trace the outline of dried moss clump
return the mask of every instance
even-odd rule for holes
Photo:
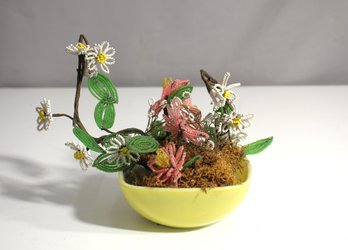
[[[245,158],[241,148],[231,144],[226,144],[221,146],[217,146],[215,150],[211,151],[202,151],[197,147],[189,147],[187,151],[189,155],[195,155],[200,154],[202,157],[198,160],[190,167],[186,168],[181,171],[182,175],[177,186],[180,188],[201,188],[203,189],[217,187],[236,185],[244,182],[248,175],[248,170],[247,166],[248,162]],[[129,172],[126,176],[126,181],[131,184],[140,186],[157,187],[172,187],[167,183],[158,182],[155,175],[150,172],[145,173],[145,170],[140,170],[142,172],[139,176],[139,169]]]

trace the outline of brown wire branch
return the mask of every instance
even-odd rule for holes
[[[55,113],[51,115],[54,117],[66,117],[72,120],[73,122],[73,117],[67,114],[61,113]]]
[[[74,105],[74,109],[73,126],[78,125],[79,127],[87,132],[79,116],[79,102],[81,90],[82,83],[85,69],[85,56],[82,54],[78,56],[78,61],[77,76],[77,80]],[[88,45],[88,41],[85,36],[82,33],[79,37],[79,43],[84,43],[82,44]]]

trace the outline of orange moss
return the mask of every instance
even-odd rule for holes
[[[211,151],[204,150],[191,144],[187,144],[185,148],[187,152],[187,161],[196,155],[200,154],[202,157],[191,166],[182,170],[182,176],[179,181],[178,188],[196,188],[196,187],[204,189],[208,188],[225,186],[236,185],[244,182],[247,175],[247,161],[244,156],[242,149],[232,144],[216,145],[215,150]],[[130,183],[134,185],[153,187],[175,187],[171,184],[158,182],[155,175],[151,173],[146,174],[142,173],[141,177],[135,173],[131,173],[132,178],[129,178]],[[149,157],[143,156],[143,160]]]

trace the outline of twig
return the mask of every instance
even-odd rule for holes
[[[209,93],[210,93],[211,89],[212,91],[212,86],[215,86],[213,85],[218,84],[218,81],[209,74],[203,69],[200,70],[201,78],[204,82]]]
[[[72,120],[73,122],[73,117],[67,114],[61,113],[55,113],[51,115],[54,117],[66,117]]]
[[[76,91],[75,95],[74,108],[74,112],[73,125],[77,124],[79,127],[87,132],[83,124],[80,119],[79,114],[79,102],[81,90],[81,87],[83,79],[85,68],[85,56],[83,55],[79,55],[78,58],[77,78]],[[82,33],[79,38],[79,42],[88,45],[88,42],[86,38]]]

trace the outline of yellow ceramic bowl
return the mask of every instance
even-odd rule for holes
[[[246,169],[249,171],[244,171],[246,180],[242,184],[231,186],[206,189],[206,193],[199,188],[157,188],[136,186],[126,183],[122,172],[119,173],[119,182],[125,197],[132,208],[146,218],[156,223],[172,227],[181,228],[190,228],[199,227],[215,223],[231,212],[241,203],[247,192],[250,182],[250,176],[251,170],[249,163]]]

